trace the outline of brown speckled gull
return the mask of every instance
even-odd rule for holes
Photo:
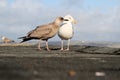
[[[40,41],[42,40],[46,41],[46,47],[49,52],[50,50],[48,46],[48,39],[49,39],[55,36],[57,33],[61,23],[62,23],[64,19],[62,17],[58,17],[55,19],[56,20],[51,23],[38,26],[33,30],[27,33],[27,36],[21,37],[18,39],[23,39],[21,42],[21,43],[29,40],[35,39],[39,39],[40,40],[38,45],[38,49],[41,50],[40,45]]]

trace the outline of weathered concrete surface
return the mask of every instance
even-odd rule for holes
[[[120,80],[120,49],[118,48],[97,47],[87,46],[71,46],[71,51],[59,51],[60,48],[56,46],[51,46],[52,51],[49,52],[45,50],[39,51],[36,48],[36,46],[1,46],[0,49],[0,80]]]

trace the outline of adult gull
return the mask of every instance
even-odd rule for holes
[[[59,27],[58,35],[61,39],[61,50],[64,50],[63,47],[63,40],[68,40],[67,45],[67,49],[66,50],[69,50],[70,40],[73,36],[74,33],[72,24],[75,24],[76,22],[76,20],[70,15],[66,15],[64,18],[64,20],[60,28]]]

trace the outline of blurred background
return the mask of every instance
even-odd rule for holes
[[[51,22],[58,16],[63,16],[63,17],[68,14],[72,15],[77,21],[78,22],[76,25],[72,25],[74,26],[74,37],[71,39],[74,41],[101,41],[120,42],[120,1],[118,0],[0,0],[0,36],[7,36],[7,37],[17,41],[19,40],[16,38],[26,35],[26,33],[35,28],[36,26],[44,24]],[[57,35],[55,38],[49,39],[52,41],[60,41],[60,40]]]

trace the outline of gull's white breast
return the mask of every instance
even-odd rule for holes
[[[59,28],[58,35],[61,39],[63,39],[67,40],[71,38],[72,38],[73,34],[73,28],[71,23],[63,23],[63,25]]]

